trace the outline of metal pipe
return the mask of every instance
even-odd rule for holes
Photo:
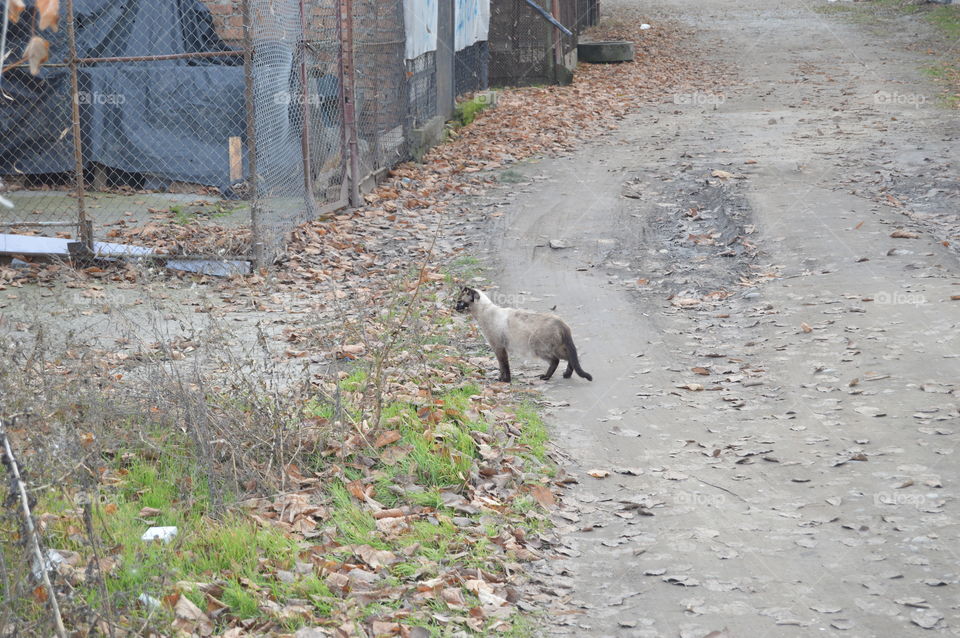
[[[71,88],[71,107],[72,129],[74,144],[75,179],[76,183],[78,214],[77,224],[80,240],[92,251],[93,241],[92,225],[88,222],[85,203],[84,166],[83,164],[79,99],[78,68],[73,0],[67,0],[67,35],[69,51],[69,60]]]
[[[250,7],[250,0],[242,0],[244,39],[243,55],[244,59],[244,86],[246,135],[247,139],[248,195],[250,199],[250,216],[252,251],[255,264],[258,269],[266,266],[259,212],[258,200],[259,180],[256,156],[257,149],[256,138],[253,72],[253,44],[251,30]]]
[[[353,11],[352,0],[338,0],[337,5],[341,56],[340,57],[340,79],[343,116],[343,132],[345,143],[349,150],[349,204],[358,208],[361,204],[359,185],[361,179],[359,165],[359,147],[357,138],[354,82],[355,74],[353,54]]]
[[[555,29],[552,31],[554,54],[554,63],[555,67],[554,72],[554,76],[559,82],[559,69],[563,63],[563,57],[561,45],[561,38],[559,30]],[[561,18],[560,9],[560,0],[552,0],[551,11],[552,15],[557,19]]]
[[[557,20],[548,12],[542,7],[532,0],[524,0],[525,2],[547,21],[566,35],[572,36],[573,32],[571,31]]]
[[[302,147],[305,199],[308,217],[312,218],[315,214],[316,205],[314,200],[313,177],[311,154],[311,95],[308,89],[307,58],[306,36],[308,28],[304,0],[299,0],[300,20],[300,36],[298,40],[298,46],[300,57],[300,101],[302,121],[301,143]]]
[[[138,56],[121,56],[105,58],[78,58],[77,63],[82,66],[104,63],[147,62],[158,61],[203,58],[233,57],[242,56],[243,51],[221,51],[219,52],[199,52],[172,54],[165,54]],[[43,64],[43,68],[68,68],[70,63],[48,63]]]
[[[51,221],[29,222],[8,222],[0,223],[0,228],[27,227],[65,227],[76,226],[78,222],[74,221]]]
[[[0,25],[0,89],[2,89],[2,71],[5,58],[6,44],[8,25],[10,0],[3,0],[4,3],[2,21],[2,25]]]

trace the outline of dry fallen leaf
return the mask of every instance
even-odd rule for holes
[[[919,234],[915,232],[902,229],[897,229],[889,236],[892,238],[918,238]]]
[[[401,436],[400,432],[397,430],[389,430],[380,434],[375,441],[373,445],[377,448],[380,448],[400,440]]]
[[[363,545],[354,548],[354,553],[358,556],[368,565],[375,570],[379,570],[383,567],[388,566],[398,561],[397,556],[392,552],[384,550],[378,550],[368,545]]]
[[[30,71],[32,75],[38,75],[41,65],[49,59],[49,43],[43,38],[39,36],[33,36],[30,40],[24,52],[25,56],[29,63]]]
[[[599,479],[605,478],[610,475],[610,471],[599,469],[588,470],[587,474],[593,477]]]
[[[557,504],[554,496],[550,489],[545,485],[536,485],[531,488],[530,493],[537,502],[543,507],[548,509],[553,507]]]
[[[813,331],[812,327],[808,324],[804,322],[803,321],[800,325],[801,330],[805,333],[809,333]]]
[[[58,31],[59,5],[59,0],[37,0],[37,9],[40,16],[39,25],[40,30],[49,29],[55,32]]]
[[[213,633],[214,625],[207,615],[188,598],[186,596],[180,595],[174,607],[174,613],[176,618],[172,624],[174,628],[183,631],[188,634],[197,634],[201,636],[209,636]]]
[[[10,0],[9,9],[9,19],[11,23],[17,23],[22,13],[25,9],[25,5],[22,0]]]
[[[342,359],[347,359],[352,360],[357,358],[363,354],[365,350],[365,346],[362,344],[347,344],[339,348],[337,352],[337,358]]]

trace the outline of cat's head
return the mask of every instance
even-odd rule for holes
[[[462,287],[457,297],[455,308],[458,312],[466,313],[470,311],[475,302],[480,299],[480,293],[475,289],[467,287]]]

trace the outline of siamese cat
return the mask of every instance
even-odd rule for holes
[[[548,369],[539,377],[543,380],[549,380],[556,370],[561,360],[567,360],[567,366],[563,378],[570,378],[574,372],[591,382],[593,376],[581,369],[569,326],[555,315],[497,306],[481,291],[464,286],[459,294],[455,308],[458,312],[469,313],[475,317],[485,338],[494,351],[500,367],[499,382],[511,382],[508,352],[520,358],[532,355],[545,360],[549,363]]]

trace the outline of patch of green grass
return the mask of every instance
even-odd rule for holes
[[[377,541],[374,535],[376,528],[376,521],[372,515],[358,506],[342,483],[336,483],[331,485],[329,493],[331,498],[333,510],[331,518],[339,533],[345,541],[351,544],[368,544],[385,550],[385,545]]]
[[[351,372],[349,376],[341,380],[340,384],[342,389],[349,392],[356,392],[360,391],[365,387],[368,377],[367,371],[359,367]]]
[[[547,462],[546,445],[549,440],[549,435],[545,425],[535,407],[529,403],[524,403],[514,408],[514,413],[520,424],[521,435],[518,439],[518,443],[528,448],[530,456],[542,463]]]
[[[931,10],[927,15],[928,20],[952,41],[960,40],[960,6],[955,4],[951,5],[941,5]]]
[[[472,279],[481,276],[484,270],[482,262],[474,256],[464,255],[453,261],[444,271],[444,281],[448,288],[458,290],[461,283]]]
[[[255,618],[261,615],[257,599],[254,595],[246,591],[242,585],[235,581],[231,581],[224,590],[222,601],[231,608],[231,612],[236,616],[243,619],[251,618]]]
[[[173,222],[180,225],[185,225],[190,223],[194,218],[194,216],[179,205],[171,205],[168,210],[173,216]]]
[[[458,103],[455,108],[455,120],[461,126],[467,126],[475,121],[477,114],[489,107],[490,103],[486,95],[482,95]]]
[[[498,177],[498,181],[508,184],[515,184],[528,181],[528,178],[515,169],[510,168],[501,171]]]

